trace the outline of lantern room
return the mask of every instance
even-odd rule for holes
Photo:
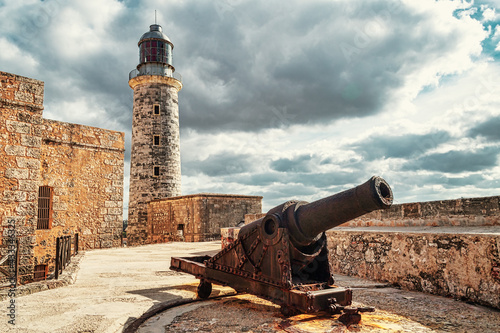
[[[162,32],[162,28],[159,24],[150,25],[150,31],[143,34],[138,43],[139,49],[139,64],[136,70],[133,70],[129,75],[129,80],[137,76],[148,75],[155,75],[179,78],[179,75],[174,75],[175,69],[173,66],[172,55],[173,45],[169,38]]]
[[[151,62],[157,62],[165,64],[172,66],[172,55],[173,45],[167,36],[162,32],[162,26],[155,24],[150,26],[150,31],[144,34],[141,38],[138,44],[140,49],[140,64]]]

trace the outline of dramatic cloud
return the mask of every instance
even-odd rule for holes
[[[270,165],[273,170],[281,172],[307,172],[311,171],[310,162],[313,156],[307,155],[302,155],[291,159],[287,158],[283,158],[272,161]]]
[[[0,69],[45,81],[45,117],[122,131],[126,134],[126,169],[128,173],[132,117],[132,91],[128,86],[128,74],[138,63],[137,41],[154,21],[154,10],[158,10],[158,22],[174,44],[174,66],[183,77],[184,88],[179,93],[183,193],[212,192],[264,195],[264,210],[290,197],[312,200],[363,182],[373,174],[379,174],[391,182],[398,202],[480,195],[500,195],[498,155],[500,136],[500,11],[495,1],[411,1],[312,0],[304,1],[223,0],[205,1],[32,0],[0,1]]]
[[[185,80],[193,85],[184,91],[183,125],[201,130],[224,129],[252,130],[286,125],[324,122],[346,117],[366,116],[377,113],[403,87],[413,94],[442,75],[460,72],[470,66],[470,57],[480,53],[481,47],[477,34],[484,35],[481,23],[453,18],[451,9],[442,4],[415,8],[398,2],[390,3],[384,1],[366,2],[291,1],[286,6],[273,3],[239,1],[228,7],[218,7],[206,2],[188,1],[173,9],[173,16],[185,18],[176,29],[181,31],[181,41],[189,41],[182,46],[179,68],[190,67],[190,72],[184,72]],[[449,16],[441,15],[447,9]]]
[[[234,154],[229,151],[225,151],[210,156],[204,160],[187,162],[182,165],[183,169],[187,171],[186,175],[196,175],[200,173],[210,176],[220,176],[238,174],[253,171],[252,163],[250,155],[244,154]]]
[[[425,170],[438,171],[448,173],[459,173],[467,171],[476,171],[489,169],[497,165],[498,155],[499,151],[497,147],[488,147],[474,151],[451,151],[444,153],[437,153],[428,155],[406,163],[404,169],[409,170]]]
[[[371,137],[367,140],[353,146],[353,148],[364,156],[368,160],[374,160],[384,158],[408,158],[423,154],[428,150],[435,148],[441,144],[449,141],[450,136],[447,132],[441,131],[421,135],[413,134],[409,134],[397,136],[377,136]]]
[[[487,121],[481,123],[476,126],[469,131],[469,135],[476,137],[477,136],[481,136],[489,140],[494,141],[500,141],[500,116],[499,116],[487,120]]]

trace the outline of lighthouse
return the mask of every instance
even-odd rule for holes
[[[132,140],[130,170],[129,207],[128,216],[128,244],[133,245],[147,244],[147,203],[153,200],[181,195],[181,171],[179,125],[178,93],[182,88],[181,77],[175,71],[173,64],[172,53],[174,46],[168,37],[164,34],[160,25],[152,24],[148,32],[144,33],[138,42],[139,50],[139,63],[136,69],[132,70],[129,75],[129,85],[133,90],[133,109]]]

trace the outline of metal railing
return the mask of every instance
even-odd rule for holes
[[[56,246],[55,279],[58,279],[59,275],[70,262],[71,258],[71,236],[56,237]],[[74,256],[78,253],[78,234],[75,234]]]
[[[156,75],[160,76],[171,77],[181,82],[182,84],[182,75],[176,72],[171,73],[173,74],[165,73],[163,70],[159,69],[149,69],[141,73],[141,72],[136,69],[133,69],[129,74],[129,80],[138,76],[149,75]]]

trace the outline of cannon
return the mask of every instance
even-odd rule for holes
[[[358,186],[337,194],[309,203],[301,201],[289,201],[269,210],[265,216],[242,227],[236,239],[214,256],[203,256],[171,259],[171,269],[191,274],[201,280],[197,289],[199,298],[209,298],[212,288],[212,283],[229,286],[239,292],[245,292],[265,298],[280,305],[282,313],[286,315],[327,311],[333,314],[356,314],[365,311],[373,311],[373,308],[351,308],[352,289],[335,286],[335,282],[329,267],[326,231],[374,210],[390,208],[393,200],[391,188],[385,180],[375,176]]]

